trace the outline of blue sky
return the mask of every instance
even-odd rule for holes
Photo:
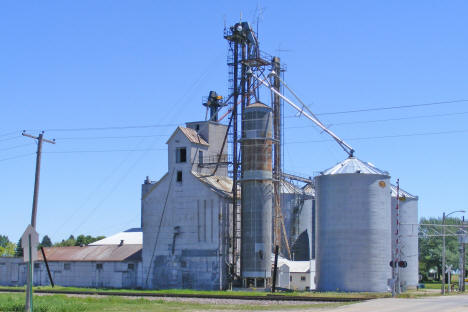
[[[457,102],[408,108],[321,115],[323,121],[355,148],[358,157],[390,172],[393,180],[399,177],[403,189],[420,196],[420,216],[439,216],[444,212],[468,208],[465,198],[467,170],[465,166],[468,129],[468,93],[467,84],[468,62],[468,3],[464,1],[201,1],[195,2],[119,1],[3,1],[0,5],[0,113],[0,232],[16,242],[30,220],[36,147],[32,139],[19,136],[22,129],[36,135],[43,129],[47,138],[56,138],[57,145],[44,144],[37,228],[41,235],[47,234],[55,241],[77,234],[108,235],[140,224],[140,188],[144,178],[159,179],[167,170],[166,140],[177,125],[189,121],[204,119],[205,113],[201,100],[211,89],[226,96],[228,92],[227,44],[223,38],[224,24],[231,25],[241,18],[254,23],[260,7],[262,12],[259,27],[262,50],[280,57],[287,66],[285,80],[316,113],[325,113],[450,101]],[[292,109],[285,107],[285,171],[310,176],[344,159],[347,155],[307,120],[295,117]],[[109,130],[83,130],[97,127],[117,127]],[[118,128],[129,126],[152,126],[145,128]]]

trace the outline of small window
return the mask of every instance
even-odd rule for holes
[[[182,182],[182,171],[177,171],[177,177],[176,181],[178,182]]]
[[[97,263],[96,266],[97,271],[98,270],[102,270],[103,268],[103,264],[101,263]]]
[[[132,263],[128,263],[128,270],[134,270],[134,264]]]
[[[200,130],[200,126],[198,123],[196,126],[196,131],[198,132]]]
[[[40,264],[38,263],[34,263],[34,269],[40,269]]]
[[[301,281],[305,281],[306,279],[306,277],[305,276],[301,276]]]
[[[199,151],[199,156],[198,154],[199,158],[199,164],[203,164],[203,151]]]
[[[187,266],[187,265],[186,261],[181,261],[180,264],[182,268],[186,268]]]
[[[71,264],[69,263],[64,263],[64,270],[70,270],[71,268]]]
[[[290,275],[290,281],[292,281],[292,275]]]
[[[186,161],[186,148],[184,147],[182,148],[177,148],[176,151],[176,163],[185,163]]]

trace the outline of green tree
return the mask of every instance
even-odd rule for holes
[[[19,239],[18,243],[17,243],[14,255],[16,257],[23,257],[23,248],[21,246],[21,239]]]
[[[15,252],[15,248],[17,246],[13,243],[9,241],[8,237],[4,235],[0,235],[0,256],[7,257],[9,257],[14,256]]]
[[[423,279],[427,279],[429,270],[435,269],[437,273],[437,279],[440,279],[442,272],[442,236],[423,236],[425,235],[419,237],[419,267],[420,273],[423,277]],[[458,268],[459,262],[458,239],[454,236],[446,236],[446,261],[447,265],[452,265],[453,268]],[[429,224],[442,225],[442,218],[420,218],[420,224]],[[444,221],[446,225],[456,225],[460,224],[460,219],[454,218],[448,218]],[[438,227],[439,231],[442,227]]]
[[[41,247],[51,247],[53,245],[51,239],[47,236],[49,235],[45,235],[42,240],[40,244]]]
[[[63,240],[59,243],[54,244],[53,246],[58,247],[64,247],[71,246],[75,246],[76,242],[76,241],[73,235],[70,235],[68,239],[67,240]]]
[[[8,236],[4,235],[0,235],[0,247],[6,247],[9,242],[10,242],[8,238]]]
[[[85,246],[94,242],[102,239],[106,237],[105,236],[101,236],[93,237],[89,235],[84,235],[82,234],[78,236],[76,242],[76,246],[78,246],[85,245]]]

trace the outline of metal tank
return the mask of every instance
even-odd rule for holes
[[[411,194],[399,188],[399,209],[400,235],[399,239],[400,247],[400,259],[407,262],[407,267],[399,268],[400,272],[400,284],[403,288],[414,289],[417,287],[419,279],[418,246],[418,197]],[[392,235],[392,252],[396,250],[397,229],[396,231],[397,221],[396,207],[397,203],[397,187],[391,184],[391,213]]]
[[[291,260],[304,261],[310,260],[312,255],[312,249],[311,247],[313,227],[313,195],[309,189],[303,189],[285,180],[281,180],[281,208],[289,244],[291,248]]]
[[[354,157],[349,158],[315,177],[316,206],[316,284],[319,291],[379,292],[388,291],[387,281],[391,276],[391,268],[389,264],[391,258],[390,191],[390,177],[388,173]]]
[[[258,287],[267,286],[268,280],[271,276],[271,258],[272,212],[273,187],[272,182],[272,113],[271,108],[261,103],[255,103],[245,108],[243,116],[243,130],[241,142],[242,156],[242,174],[241,185],[242,189],[241,208],[242,215],[241,224],[241,274],[245,286],[252,284]]]

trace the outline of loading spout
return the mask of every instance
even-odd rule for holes
[[[295,96],[301,104],[302,108],[300,107],[278,91],[269,84],[266,79],[261,79],[252,73],[250,69],[247,71],[247,75],[249,75],[256,79],[257,81],[267,87],[273,93],[280,97],[289,104],[301,114],[315,123],[318,127],[331,136],[348,155],[349,157],[353,157],[355,151],[350,145],[345,142],[333,132],[326,127],[315,115],[295,94],[281,79],[273,70],[270,74],[280,78],[281,83]]]

